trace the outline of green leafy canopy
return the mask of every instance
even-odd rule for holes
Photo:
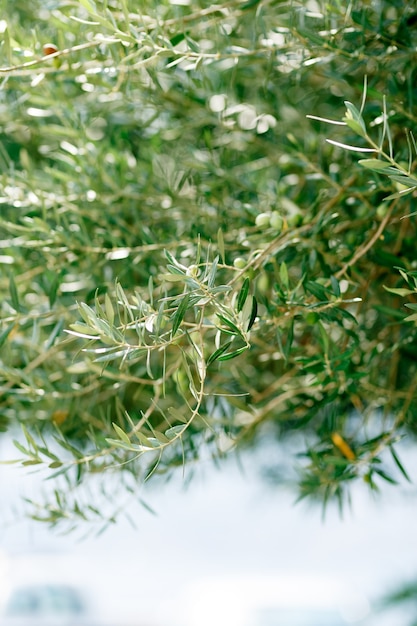
[[[415,33],[412,7],[386,1],[287,3],[274,0],[223,3],[115,0],[33,1],[2,2],[0,57],[0,429],[15,439],[19,465],[44,467],[52,487],[45,500],[29,503],[33,518],[70,528],[91,522],[113,523],[127,501],[139,496],[144,481],[168,478],[179,468],[187,474],[201,457],[219,458],[232,450],[289,440],[306,442],[282,479],[298,483],[299,496],[346,503],[353,480],[364,480],[371,489],[409,477],[398,452],[400,438],[413,439],[417,422],[417,289],[415,197],[417,187],[415,129]],[[120,498],[107,497],[108,475],[121,484]],[[98,481],[97,502],[91,502],[87,485]],[[268,466],[265,470],[273,477],[281,468]]]

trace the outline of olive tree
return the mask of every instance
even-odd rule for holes
[[[203,1],[35,0],[2,2],[0,90],[0,229],[1,235],[0,418],[2,430],[16,438],[16,464],[43,466],[56,485],[45,501],[32,501],[31,516],[54,524],[113,519],[120,505],[106,494],[107,475],[115,474],[128,498],[136,498],[144,481],[170,477],[179,468],[189,474],[199,458],[219,458],[235,450],[276,442],[277,464],[268,473],[287,477],[287,464],[298,466],[299,495],[345,503],[352,481],[363,480],[371,487],[409,477],[396,451],[400,438],[413,439],[417,417],[416,370],[417,270],[414,202],[417,185],[415,139],[415,11],[399,1],[362,2],[253,0],[210,4]],[[282,442],[300,441],[294,463],[282,454]],[[101,477],[101,495],[91,502],[87,486]]]

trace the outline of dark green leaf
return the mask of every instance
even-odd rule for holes
[[[393,447],[394,446],[389,446],[390,451],[394,461],[401,473],[407,481],[411,483],[412,482],[408,474],[400,460]]]
[[[248,326],[247,330],[249,331],[252,327],[255,322],[257,316],[258,308],[257,301],[255,297],[256,296],[252,296],[253,300],[252,301],[252,309],[248,324]]]
[[[220,314],[217,314],[217,316],[223,324],[229,328],[235,334],[241,335],[241,333],[238,327],[230,320],[224,316]]]
[[[249,278],[245,277],[243,284],[238,296],[237,301],[237,310],[239,313],[242,309],[246,301],[249,291],[249,285],[250,283]]]
[[[21,312],[21,308],[19,300],[19,297],[16,285],[13,276],[11,275],[9,279],[9,288],[11,299],[11,303],[13,307],[16,312]]]
[[[219,361],[226,361],[234,358],[238,356],[244,352],[248,349],[248,346],[244,346],[232,352],[224,354],[216,359]]]
[[[232,343],[233,342],[230,342],[225,344],[218,349],[213,353],[211,354],[207,360],[207,366],[208,366],[216,360],[229,348]]]
[[[174,336],[179,328],[181,324],[188,309],[189,301],[189,293],[187,293],[182,299],[176,311],[173,319],[172,336]]]

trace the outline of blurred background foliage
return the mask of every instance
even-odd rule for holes
[[[289,467],[297,466],[300,495],[345,503],[352,479],[364,479],[371,488],[408,477],[394,446],[403,437],[413,438],[417,423],[415,310],[417,306],[416,221],[414,211],[415,124],[417,15],[411,4],[382,0],[349,3],[258,0],[213,4],[183,0],[154,2],[126,0],[49,0],[25,2],[2,0],[0,16],[0,288],[1,292],[0,427],[16,435],[20,463],[47,467],[57,484],[49,501],[32,502],[32,516],[53,523],[114,518],[120,505],[106,499],[106,481],[102,480],[103,500],[80,494],[94,476],[115,472],[128,498],[137,497],[144,479],[170,475],[185,464],[188,477],[196,460],[221,457],[231,449],[282,440],[299,455],[291,459],[277,443],[275,459],[265,470],[273,480],[294,479]],[[327,142],[325,138],[370,150],[381,163],[362,168],[357,159],[364,155]],[[345,100],[354,103],[358,124],[347,122]],[[341,128],[306,115],[346,122]]]

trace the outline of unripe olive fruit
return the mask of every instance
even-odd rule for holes
[[[383,218],[387,214],[388,208],[388,204],[381,203],[377,208],[376,213],[376,214],[379,218]]]
[[[180,393],[185,394],[188,392],[189,386],[189,381],[187,376],[183,370],[180,369],[175,372],[174,377],[175,379]]]
[[[283,219],[281,215],[280,215],[278,211],[273,211],[270,217],[270,223],[271,227],[275,229],[278,233],[280,233],[283,227]]]
[[[294,214],[288,216],[287,221],[288,225],[291,227],[296,227],[301,225],[303,221],[303,217],[301,213],[297,212],[298,213],[292,213]]]
[[[261,227],[268,227],[270,224],[270,214],[265,212],[257,215],[255,222],[256,226]]]
[[[257,290],[263,295],[264,295],[268,292],[269,286],[269,280],[268,276],[266,272],[262,272],[262,273],[257,280]]]
[[[247,263],[247,262],[244,258],[240,257],[236,257],[238,258],[235,258],[233,264],[236,269],[242,269],[246,267]]]

